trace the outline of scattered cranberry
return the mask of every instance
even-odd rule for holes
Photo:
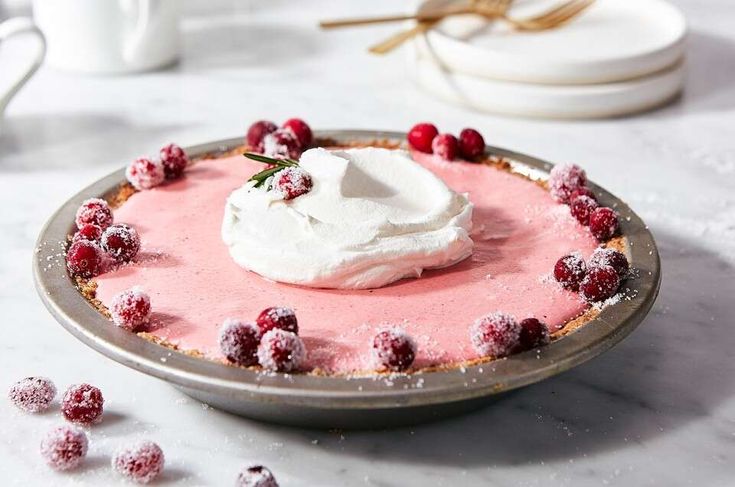
[[[49,431],[41,442],[40,449],[41,455],[49,466],[54,469],[61,471],[73,469],[79,465],[87,453],[88,447],[88,441],[85,433],[77,429],[65,425],[56,427]]]
[[[151,309],[150,299],[148,295],[139,288],[136,287],[122,292],[114,296],[112,300],[110,310],[112,319],[115,325],[130,331],[136,331],[148,323],[150,319]]]
[[[289,372],[298,370],[302,365],[306,357],[306,351],[302,340],[295,333],[286,331],[279,329],[272,329],[263,335],[258,348],[258,357],[260,365],[268,370],[274,371]]]
[[[591,268],[580,285],[580,292],[585,299],[593,302],[602,301],[611,297],[617,292],[620,284],[620,279],[616,270],[610,266],[604,265]]]
[[[407,135],[408,144],[416,150],[425,153],[432,153],[432,142],[438,134],[438,130],[435,125],[428,123],[420,123],[413,126]]]
[[[114,224],[105,230],[101,238],[101,246],[104,251],[118,262],[127,262],[133,259],[140,249],[140,238],[136,230],[131,226],[124,224]]]
[[[279,128],[272,121],[261,120],[254,123],[248,129],[246,137],[246,142],[251,149],[257,149],[260,145],[266,135],[275,131]]]
[[[472,160],[481,156],[485,150],[485,142],[483,137],[477,130],[470,128],[465,128],[460,132],[458,144],[460,153],[462,157],[468,160]]]
[[[220,332],[218,341],[221,352],[229,361],[238,365],[247,366],[257,365],[258,361],[258,347],[260,340],[261,332],[256,324],[250,323],[228,318],[224,322]]]
[[[270,307],[263,310],[258,316],[256,321],[262,335],[263,334],[272,329],[277,328],[298,334],[298,323],[295,313],[292,309],[284,307]]]
[[[433,152],[443,159],[448,161],[452,161],[457,157],[458,151],[458,141],[456,137],[450,134],[440,134],[433,139],[432,146]]]
[[[569,200],[571,201],[578,196],[586,196],[591,198],[597,202],[597,198],[593,191],[587,187],[583,186],[576,189],[571,193]]]
[[[621,279],[625,278],[629,270],[629,264],[627,259],[623,253],[611,248],[597,248],[590,258],[588,263],[588,267],[596,267],[604,265],[608,265],[614,268]]]
[[[392,328],[380,331],[372,340],[371,351],[373,362],[378,369],[385,369],[395,371],[402,371],[408,369],[412,364],[415,358],[417,349],[416,343],[405,331],[397,327]]]
[[[282,127],[286,129],[290,129],[296,137],[300,145],[301,150],[304,150],[311,146],[313,139],[312,131],[308,124],[299,118],[292,118],[283,123]]]
[[[520,322],[519,348],[522,350],[529,350],[541,347],[550,343],[550,334],[547,325],[535,318],[530,317],[525,319]]]
[[[160,159],[163,167],[165,178],[170,180],[180,178],[183,174],[189,162],[189,160],[186,154],[182,148],[176,144],[170,143],[160,149]]]
[[[102,265],[102,253],[97,243],[86,240],[79,240],[72,243],[68,249],[66,255],[66,261],[68,269],[73,275],[87,278],[96,276],[100,273]]]
[[[312,179],[309,173],[300,167],[288,167],[276,173],[274,177],[273,190],[282,195],[284,200],[290,200],[307,193],[312,189],[313,185]]]
[[[503,357],[512,353],[519,343],[521,329],[520,325],[513,316],[501,312],[497,312],[478,319],[471,327],[470,330],[470,338],[473,345],[478,354],[482,356],[489,356],[497,358]]]
[[[113,214],[108,204],[105,200],[97,198],[92,198],[84,201],[77,211],[75,220],[77,227],[81,229],[85,224],[93,224],[105,229],[113,223]]]
[[[616,234],[618,230],[619,224],[618,216],[616,212],[610,208],[606,207],[601,207],[596,209],[590,214],[589,221],[589,227],[591,232],[599,241],[603,241],[607,240]]]
[[[237,478],[236,487],[280,487],[270,470],[263,466],[259,465],[254,465],[252,466],[248,466],[239,473]]]
[[[119,473],[125,477],[137,483],[144,484],[148,484],[158,476],[164,467],[164,455],[162,449],[155,443],[151,441],[143,441],[131,446],[123,449],[114,454],[112,461],[113,468]]]
[[[578,195],[578,196],[571,198],[569,203],[571,215],[575,217],[580,224],[585,225],[589,225],[589,218],[591,214],[598,206],[598,204],[595,199],[585,195]]]
[[[550,192],[553,198],[558,202],[567,203],[573,192],[585,186],[587,180],[585,171],[577,165],[568,164],[554,166],[550,172],[549,183]]]
[[[162,163],[150,159],[145,157],[141,157],[133,161],[126,169],[126,178],[137,190],[145,190],[150,189],[159,185],[164,181],[165,177],[164,167]]]
[[[79,229],[74,235],[72,241],[75,242],[79,240],[85,240],[95,242],[99,241],[103,231],[102,228],[97,225],[93,224],[85,224],[79,228]]]
[[[61,410],[65,418],[73,423],[86,424],[96,423],[102,416],[104,400],[100,389],[89,384],[83,383],[84,384],[73,385],[68,388],[62,399]]]
[[[287,158],[294,159],[299,159],[301,152],[301,147],[299,141],[291,129],[277,129],[276,131],[266,134],[258,147],[258,151],[271,158],[283,159]]]
[[[579,289],[579,285],[585,276],[587,271],[585,263],[583,259],[579,253],[571,253],[559,259],[555,264],[553,273],[556,280],[564,287],[575,291]]]
[[[9,399],[20,409],[30,413],[35,413],[47,410],[57,393],[55,385],[50,379],[43,377],[29,377],[21,380],[12,385],[8,394]]]

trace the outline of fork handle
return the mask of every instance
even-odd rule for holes
[[[369,51],[374,54],[385,54],[391,51],[401,45],[408,40],[428,30],[435,25],[439,21],[433,20],[435,21],[423,21],[416,24],[413,28],[402,31],[379,43],[369,48]]]
[[[376,17],[369,17],[320,21],[319,25],[323,29],[328,29],[352,26],[357,26],[411,20],[416,20],[420,22],[438,20],[446,16],[467,13],[471,13],[473,9],[464,6],[456,8],[449,8],[438,11],[395,15]]]

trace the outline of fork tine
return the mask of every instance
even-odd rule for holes
[[[589,7],[595,0],[572,0],[566,4],[565,8],[557,10],[554,14],[546,17],[540,22],[549,27],[554,26],[554,27],[559,26],[577,15],[583,10]]]
[[[570,5],[575,4],[578,0],[569,0],[549,10],[543,12],[535,16],[525,19],[524,18],[524,22],[541,22],[550,17],[556,15],[560,11],[567,9]]]

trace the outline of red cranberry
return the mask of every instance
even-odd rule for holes
[[[590,268],[604,265],[608,265],[614,268],[621,279],[625,278],[629,270],[629,264],[627,259],[623,253],[611,248],[597,248],[590,258],[588,264]]]
[[[84,201],[77,211],[75,220],[77,227],[81,229],[85,224],[93,224],[105,229],[113,223],[113,216],[112,211],[106,201],[98,198],[92,198]]]
[[[220,332],[218,341],[221,352],[229,361],[238,365],[247,366],[257,365],[258,361],[257,351],[261,336],[261,332],[256,324],[250,323],[228,318],[224,322]]]
[[[538,348],[547,345],[550,341],[550,334],[547,325],[535,318],[530,317],[525,319],[520,322],[519,346],[520,350],[528,350]]]
[[[589,218],[591,214],[598,206],[596,200],[585,195],[579,195],[570,199],[569,204],[571,213],[581,225],[589,225]]]
[[[438,134],[438,130],[435,125],[428,123],[420,123],[413,126],[407,135],[407,139],[410,146],[416,150],[425,153],[432,153],[432,143],[434,139]]]
[[[41,442],[40,449],[41,455],[49,466],[56,470],[63,471],[72,469],[78,466],[86,455],[88,448],[88,441],[85,433],[77,429],[65,425],[56,427],[49,431]]]
[[[65,418],[74,423],[85,424],[91,424],[99,421],[102,415],[104,400],[101,391],[96,387],[83,383],[84,384],[73,385],[68,388],[62,399],[61,410]]]
[[[592,190],[585,186],[575,189],[571,194],[569,200],[571,201],[578,196],[586,196],[591,198],[597,202],[597,197]]]
[[[483,137],[477,130],[470,128],[465,128],[460,132],[458,144],[459,146],[459,151],[462,157],[468,160],[472,160],[481,156],[485,150],[485,142]]]
[[[159,156],[163,167],[165,178],[170,180],[180,178],[183,174],[189,162],[189,160],[186,154],[182,148],[176,144],[170,143],[160,149]]]
[[[449,161],[456,159],[458,152],[458,142],[456,137],[450,134],[441,134],[436,136],[432,142],[432,149],[434,154],[436,154],[443,159]]]
[[[470,330],[470,338],[473,346],[478,354],[482,356],[488,356],[498,358],[503,357],[512,353],[519,343],[521,329],[520,325],[513,316],[501,312],[497,312],[478,319],[471,327]]]
[[[140,249],[140,238],[136,230],[131,226],[124,224],[114,224],[106,229],[103,233],[101,240],[101,246],[104,251],[118,262],[127,262],[133,259]]]
[[[247,131],[246,142],[251,149],[257,149],[266,135],[277,130],[278,128],[274,122],[264,120],[260,120],[252,124]]]
[[[298,323],[295,313],[292,309],[284,307],[270,307],[263,310],[258,316],[256,321],[262,335],[263,334],[272,329],[277,328],[298,334]]]
[[[248,466],[239,473],[237,478],[236,487],[280,487],[270,470],[263,466],[259,465],[254,465],[252,466]]]
[[[548,180],[551,195],[553,199],[559,202],[567,203],[572,193],[580,188],[585,186],[587,180],[585,171],[577,165],[569,164],[555,165],[550,172],[549,181]]]
[[[143,484],[147,484],[154,480],[160,473],[164,466],[164,455],[162,449],[155,443],[151,441],[143,441],[131,446],[123,449],[114,454],[112,461],[113,468],[119,473],[125,477],[137,483]]]
[[[86,240],[79,240],[72,243],[68,249],[66,255],[66,261],[68,269],[73,275],[87,278],[96,276],[100,273],[102,266],[102,253],[97,243]]]
[[[148,295],[139,288],[133,288],[122,292],[113,297],[111,304],[110,311],[112,319],[115,325],[130,331],[136,331],[148,323],[150,319],[151,309],[150,299]]]
[[[289,129],[278,129],[275,131],[265,135],[261,143],[258,147],[258,151],[269,157],[279,159],[298,159],[301,154],[301,147],[299,141],[294,133]]]
[[[601,207],[596,209],[590,214],[589,221],[589,227],[592,234],[594,236],[600,241],[606,241],[617,233],[619,226],[618,214],[610,208],[606,207]]]
[[[75,242],[79,240],[85,240],[95,242],[99,241],[103,231],[102,228],[97,225],[91,224],[85,224],[79,228],[79,229],[74,235],[72,241]]]
[[[615,269],[610,266],[604,265],[590,268],[586,276],[580,284],[580,292],[585,299],[592,302],[602,301],[611,297],[617,292],[620,284],[620,279]]]
[[[579,253],[572,253],[561,258],[556,262],[553,273],[556,280],[565,288],[577,291],[579,286],[587,271],[585,263],[583,259]]]
[[[20,409],[30,413],[35,413],[46,410],[50,405],[56,395],[57,390],[54,384],[50,379],[43,377],[29,377],[21,380],[12,385],[8,394],[9,399]]]
[[[408,369],[412,364],[415,358],[417,350],[416,343],[405,331],[398,327],[394,327],[378,332],[372,341],[371,350],[373,362],[378,369],[384,369],[394,371],[402,371]]]
[[[310,174],[300,167],[288,167],[276,173],[274,177],[273,190],[281,194],[284,200],[290,200],[307,193],[312,189],[313,183]]]
[[[303,342],[295,333],[286,331],[279,329],[272,329],[263,335],[258,348],[258,357],[260,365],[267,370],[274,371],[289,372],[298,370],[302,366],[306,356],[306,351]]]
[[[313,139],[312,130],[308,124],[299,118],[292,118],[283,123],[282,127],[286,129],[290,129],[294,134],[299,142],[301,150],[304,150],[311,146]]]
[[[145,190],[150,189],[159,185],[165,180],[164,165],[158,161],[154,161],[144,156],[133,161],[126,169],[126,178],[137,190]]]

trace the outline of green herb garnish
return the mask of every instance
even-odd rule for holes
[[[244,153],[243,155],[248,158],[262,163],[274,166],[257,173],[248,180],[257,182],[254,187],[259,187],[263,185],[268,178],[288,167],[297,167],[299,162],[292,159],[277,159],[268,157],[260,154],[250,153]]]

